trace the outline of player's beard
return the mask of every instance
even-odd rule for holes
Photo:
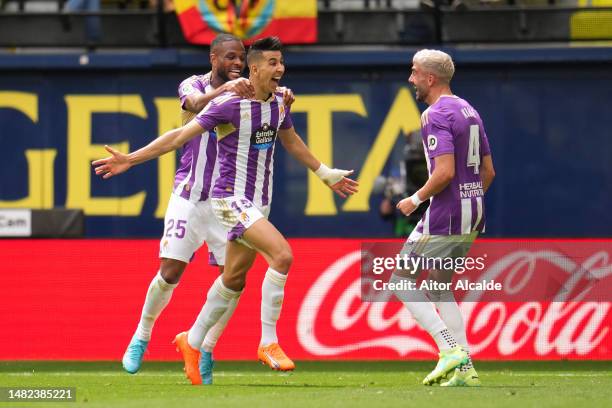
[[[416,100],[420,102],[425,102],[427,96],[427,92],[426,92],[421,88],[415,85],[415,92]]]
[[[219,70],[218,69],[217,74],[223,81],[223,83],[225,83],[231,81],[231,78],[230,78],[227,70]]]

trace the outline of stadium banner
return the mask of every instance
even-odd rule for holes
[[[163,218],[172,189],[178,154],[173,152],[133,168],[107,181],[95,176],[90,162],[108,155],[103,146],[107,143],[123,151],[139,149],[161,133],[181,125],[177,86],[198,70],[157,67],[145,70],[127,70],[97,69],[4,72],[0,77],[0,151],[6,152],[0,164],[0,208],[49,209],[58,207],[84,210],[86,237],[157,237],[163,229]],[[496,179],[486,196],[487,236],[609,237],[612,230],[612,219],[609,215],[612,180],[609,163],[612,140],[602,129],[612,129],[612,117],[603,110],[593,110],[590,101],[606,99],[612,86],[612,70],[584,64],[580,83],[573,80],[574,70],[551,65],[518,69],[503,65],[492,68],[463,66],[454,80],[453,91],[468,100],[483,117],[496,168]],[[330,166],[355,170],[353,177],[359,181],[359,193],[343,201],[280,147],[275,152],[272,220],[287,237],[392,237],[395,227],[392,220],[383,219],[379,211],[384,195],[397,199],[395,180],[401,177],[401,163],[410,160],[415,174],[423,174],[424,162],[420,133],[420,113],[425,107],[418,104],[407,81],[409,66],[402,67],[395,63],[338,70],[316,67],[293,69],[291,57],[287,57],[288,71],[282,83],[292,88],[297,98],[290,111],[297,131],[318,158]],[[551,103],[578,94],[584,96],[571,104]],[[568,185],[576,192],[568,195]],[[559,117],[570,118],[561,124]]]
[[[317,39],[317,0],[230,0],[226,1],[210,0],[175,0],[175,7],[185,39],[189,42],[195,44],[210,44],[218,33],[231,33],[244,40],[248,43],[259,38],[270,36],[278,36],[284,44],[290,44],[314,43]]]
[[[0,299],[0,360],[119,360],[136,327],[147,288],[158,267],[156,240],[28,240],[8,239],[1,242],[0,251],[4,264],[2,280],[6,289]],[[415,322],[400,302],[362,302],[360,271],[363,239],[290,239],[295,260],[288,279],[282,313],[278,326],[280,343],[290,356],[297,360],[339,359],[346,360],[434,359],[436,351],[433,341]],[[554,292],[547,297],[523,302],[494,301],[461,303],[473,356],[478,359],[507,360],[612,359],[612,303],[610,299],[552,302]],[[496,245],[485,263],[501,277],[505,273],[504,285],[514,282],[513,291],[526,277],[535,277],[543,271],[556,276],[561,288],[570,284],[577,288],[577,277],[584,269],[603,283],[612,276],[612,240],[493,240],[477,239],[476,244]],[[180,357],[170,343],[176,334],[190,328],[202,305],[207,291],[217,275],[217,270],[207,264],[206,252],[200,251],[185,273],[168,306],[156,323],[146,360],[176,360]],[[215,349],[215,358],[221,360],[255,360],[260,334],[260,286],[267,266],[259,257],[247,278],[247,285],[233,317]]]

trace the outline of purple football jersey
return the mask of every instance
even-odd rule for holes
[[[434,158],[444,154],[453,154],[455,162],[455,176],[446,188],[431,198],[429,207],[417,227],[419,233],[434,235],[451,235],[468,234],[474,231],[484,231],[485,222],[484,199],[484,192],[479,170],[482,157],[491,154],[483,123],[477,111],[466,101],[454,95],[443,95],[423,113],[421,118],[423,145],[425,150],[429,175],[433,173],[435,166]]]
[[[283,103],[282,94],[274,94],[266,102],[241,98],[235,94],[228,92],[214,99],[195,119],[206,130],[216,129],[218,149],[219,176],[216,180],[212,195],[216,198],[235,196],[246,198],[258,206],[271,205],[273,170],[273,157],[278,129],[290,129],[293,125],[289,110]]]
[[[216,139],[213,132],[205,132],[185,144],[182,149],[179,167],[175,176],[174,193],[192,202],[205,201],[210,195],[214,180],[218,175],[217,150]],[[188,78],[179,85],[178,91],[181,102],[183,124],[187,123],[194,118],[195,114],[184,109],[184,104],[187,96],[196,93],[207,93],[213,89],[210,83],[210,74],[204,75],[195,75]]]

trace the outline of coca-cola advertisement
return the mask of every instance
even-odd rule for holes
[[[158,270],[158,241],[154,240],[5,240],[0,251],[6,266],[3,280],[7,289],[0,301],[0,360],[119,360],[136,328],[149,282]],[[477,257],[487,255],[482,270],[462,273],[460,279],[470,282],[495,281],[503,286],[499,291],[483,286],[455,292],[465,320],[472,354],[477,359],[529,360],[534,359],[612,359],[612,318],[609,280],[612,274],[612,240],[495,240],[477,239],[468,255]],[[287,281],[282,313],[278,325],[279,343],[294,360],[358,360],[433,359],[437,352],[434,341],[416,323],[404,305],[391,295],[385,300],[367,301],[363,298],[364,244],[373,240],[341,239],[290,239],[295,259]],[[180,360],[171,342],[176,334],[191,327],[205,300],[206,293],[219,271],[208,264],[207,252],[200,251],[189,266],[170,302],[154,326],[146,360]],[[247,284],[234,315],[215,349],[215,358],[219,360],[254,360],[261,330],[260,315],[261,283],[268,265],[259,257],[247,277]],[[391,247],[384,256],[393,256],[392,249],[402,250],[403,240],[383,242]]]

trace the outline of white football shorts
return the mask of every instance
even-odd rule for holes
[[[209,265],[224,265],[227,233],[217,220],[212,211],[210,199],[205,201],[200,201],[195,204],[173,193],[166,211],[164,223],[164,232],[160,242],[160,250],[159,257],[173,259],[189,263],[198,249],[206,242],[209,254]]]
[[[270,211],[270,206],[258,207],[249,200],[243,197],[233,197],[222,198],[211,198],[212,208],[213,212],[219,223],[225,227],[228,241],[236,240],[242,244],[251,247],[246,240],[241,237],[245,231],[261,218],[268,218]]]
[[[469,234],[457,235],[435,235],[423,234],[417,231],[416,226],[405,243],[400,254],[412,256],[419,256],[429,258],[459,258],[467,255],[472,244],[478,235],[478,230]]]

